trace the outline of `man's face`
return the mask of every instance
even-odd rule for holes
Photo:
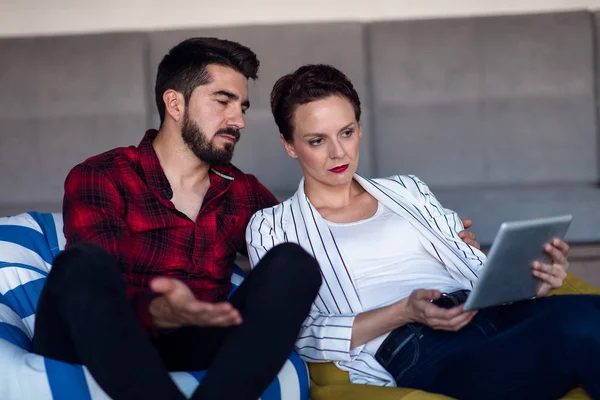
[[[244,113],[249,108],[248,93],[248,82],[244,75],[230,68],[217,65],[209,65],[207,69],[213,81],[208,84],[197,87],[193,92],[185,111],[182,129],[182,137],[184,141],[197,157],[208,164],[215,165],[231,162],[235,145],[240,140],[240,130],[245,127]]]

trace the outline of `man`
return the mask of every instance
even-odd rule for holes
[[[210,38],[191,38],[174,47],[160,63],[156,81],[156,100],[161,120],[160,131],[149,130],[138,147],[119,148],[91,158],[74,168],[66,178],[63,209],[67,247],[56,259],[39,302],[32,349],[43,356],[85,365],[105,392],[113,399],[171,399],[184,398],[168,375],[168,371],[209,369],[193,399],[258,399],[285,362],[322,280],[316,261],[296,245],[279,246],[243,283],[229,300],[232,265],[237,252],[245,252],[244,230],[251,215],[258,210],[278,203],[274,196],[251,175],[244,174],[229,163],[245,123],[243,115],[248,108],[248,79],[256,79],[259,62],[252,51],[236,43]]]

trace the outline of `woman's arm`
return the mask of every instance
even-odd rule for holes
[[[419,323],[430,327],[434,329],[456,331],[460,329],[470,322],[477,311],[465,312],[462,305],[448,309],[439,307],[431,302],[441,297],[441,293],[436,290],[417,289],[412,292],[410,296],[388,306],[358,314],[354,321],[351,344],[352,348],[358,347],[383,334],[408,323]]]
[[[355,356],[359,354],[361,349],[355,349],[353,352],[351,346],[353,327],[356,315],[352,314],[345,315],[337,314],[329,314],[321,312],[314,303],[311,310],[301,329],[295,345],[295,349],[302,358],[310,362],[351,361]]]
[[[248,256],[251,268],[255,267],[268,251],[277,245],[285,241],[276,233],[282,231],[275,218],[275,208],[272,207],[258,211],[252,216],[246,229],[246,241]]]

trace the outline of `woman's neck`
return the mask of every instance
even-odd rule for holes
[[[317,210],[324,209],[342,209],[348,207],[353,203],[354,199],[365,191],[353,178],[350,182],[344,185],[330,186],[317,182],[309,182],[305,180],[304,188],[305,192],[311,203]]]
[[[317,186],[305,181],[305,192],[311,203],[325,220],[337,223],[349,223],[363,220],[371,217],[376,214],[378,207],[378,201],[371,195],[356,181],[354,179],[346,185],[342,185],[333,187],[324,185]]]

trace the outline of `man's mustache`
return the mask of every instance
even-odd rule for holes
[[[240,137],[240,132],[238,129],[232,128],[225,128],[218,130],[215,135],[227,135],[231,136],[235,138],[236,143],[239,141]]]

